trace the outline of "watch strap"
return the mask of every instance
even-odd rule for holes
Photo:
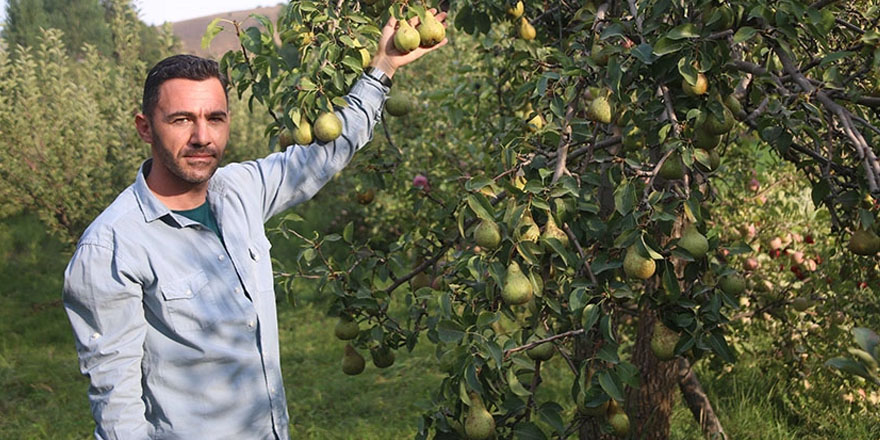
[[[392,86],[392,80],[381,70],[375,67],[371,66],[366,68],[364,72],[368,75],[380,82],[383,85],[389,88],[393,87]]]

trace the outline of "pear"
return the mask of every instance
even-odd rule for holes
[[[660,168],[658,174],[666,180],[678,180],[683,178],[685,174],[685,167],[679,153],[672,153],[666,160]]]
[[[706,77],[703,73],[698,73],[695,84],[691,85],[686,79],[682,79],[682,88],[686,95],[694,97],[705,94],[708,89],[708,81]]]
[[[654,325],[653,333],[650,344],[651,350],[658,359],[662,361],[667,361],[674,358],[674,352],[679,336],[676,332],[670,329],[659,320],[657,320]]]
[[[694,129],[694,135],[692,140],[695,147],[707,150],[711,150],[717,147],[721,143],[722,136],[709,133],[708,131],[701,126]]]
[[[877,254],[880,249],[880,238],[873,231],[860,229],[853,233],[847,246],[848,250],[857,255],[870,256]]]
[[[733,127],[735,123],[735,119],[732,113],[727,107],[723,107],[724,120],[720,120],[711,112],[703,112],[697,120],[697,130],[701,130],[710,135],[722,135],[730,131]]]
[[[515,5],[507,9],[507,14],[509,15],[514,19],[519,18],[523,15],[524,11],[524,5],[522,1],[517,1]]]
[[[445,38],[446,34],[446,29],[436,18],[432,13],[426,12],[424,20],[418,25],[418,31],[420,38],[420,47],[433,47]]]
[[[398,51],[404,54],[408,53],[417,48],[421,41],[419,32],[412,27],[407,20],[399,20],[399,26],[393,37],[393,44]]]
[[[432,283],[432,281],[428,275],[424,271],[417,274],[410,279],[410,282],[413,293],[414,292],[421,288],[425,287],[429,287]]]
[[[507,270],[501,295],[505,303],[512,305],[521,305],[529,302],[533,295],[533,288],[531,283],[527,276],[523,273],[519,265],[515,261],[511,261]]]
[[[803,297],[796,297],[791,302],[792,306],[796,311],[801,312],[806,311],[810,307],[812,302],[809,298]]]
[[[391,115],[396,117],[403,116],[410,112],[413,106],[410,97],[403,93],[398,91],[392,91],[386,101],[385,106],[386,111]]]
[[[527,355],[531,360],[546,361],[552,358],[555,352],[553,342],[545,342],[525,351]]]
[[[541,114],[537,114],[527,121],[527,126],[530,132],[535,132],[539,130],[544,126],[545,122],[543,117]]]
[[[579,413],[588,416],[598,417],[606,415],[608,410],[609,405],[609,401],[607,400],[596,406],[587,406],[582,403],[578,403],[577,408]]]
[[[523,241],[527,241],[536,242],[540,236],[540,230],[538,226],[535,222],[529,210],[526,210],[523,215],[518,230],[522,231],[519,238]]]
[[[498,225],[493,221],[482,219],[474,230],[474,237],[476,244],[482,248],[489,249],[489,250],[497,248],[501,240],[501,234]]]
[[[373,364],[378,368],[386,368],[390,366],[394,363],[395,359],[394,352],[387,347],[383,345],[376,348],[371,349],[370,352]]]
[[[723,276],[719,281],[718,285],[724,293],[733,296],[737,296],[746,290],[746,280],[740,275],[735,273]]]
[[[540,236],[545,240],[552,238],[556,239],[565,247],[569,247],[569,239],[566,233],[556,225],[555,221],[552,215],[548,215],[548,220],[545,226],[544,233]]]
[[[356,198],[358,202],[363,205],[369,205],[374,200],[375,194],[374,190],[371,188],[369,188],[364,191],[356,193]]]
[[[345,374],[350,375],[356,375],[362,373],[365,367],[365,359],[356,351],[352,345],[346,344],[342,361],[342,369]]]
[[[707,238],[701,234],[695,226],[689,225],[684,230],[680,239],[679,238],[678,246],[688,251],[693,256],[698,259],[705,257],[706,253],[708,252],[709,246]]]
[[[739,101],[734,94],[728,94],[724,99],[723,103],[732,113],[737,119],[741,119],[745,118],[746,114],[743,109],[742,105]]]
[[[536,36],[536,30],[529,22],[525,17],[521,17],[518,31],[520,38],[528,41],[533,40]]]
[[[607,124],[611,122],[611,107],[607,97],[600,96],[592,100],[587,110],[587,117],[594,121]]]
[[[630,422],[628,417],[626,413],[622,411],[609,415],[608,420],[612,427],[615,434],[620,437],[624,437],[628,435],[630,428]]]
[[[590,58],[599,66],[606,66],[610,57],[609,51],[605,49],[605,47],[599,44],[593,44],[591,48],[590,54]]]
[[[318,117],[315,122],[313,131],[316,138],[322,142],[329,142],[339,137],[342,131],[342,123],[336,114],[332,112],[325,112]]]
[[[359,326],[357,322],[346,316],[340,318],[334,328],[334,335],[341,340],[348,340],[355,339],[359,333]]]
[[[467,414],[464,426],[465,434],[469,440],[487,440],[493,438],[495,434],[495,421],[491,414],[486,409],[479,395],[475,392],[470,392],[469,397],[472,402]]]
[[[622,144],[625,151],[635,151],[644,148],[646,144],[646,140],[645,136],[637,126],[633,125],[629,125],[622,131]]]
[[[284,148],[293,144],[296,142],[293,137],[293,135],[290,131],[286,129],[282,129],[279,134],[278,142],[280,147]]]
[[[294,142],[299,145],[305,146],[311,144],[313,139],[312,132],[312,128],[308,121],[304,118],[301,118],[298,127],[294,131],[292,135]]]
[[[624,270],[627,276],[642,279],[648,279],[653,275],[656,269],[656,263],[650,258],[641,255],[636,245],[632,245],[627,250],[625,255],[623,264]]]

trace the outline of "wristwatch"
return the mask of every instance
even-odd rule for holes
[[[381,70],[372,66],[366,68],[364,72],[368,75],[380,82],[383,85],[389,88],[393,87],[392,86],[392,80]]]

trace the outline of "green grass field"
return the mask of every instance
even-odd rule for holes
[[[45,236],[39,223],[27,216],[0,221],[0,402],[0,439],[90,439],[93,426],[86,397],[87,381],[79,372],[69,324],[60,304],[62,273],[70,255],[60,243]],[[326,316],[324,303],[305,292],[294,307],[283,301],[279,305],[282,352],[293,438],[326,439],[402,439],[414,437],[419,416],[426,408],[442,376],[434,366],[431,343],[419,344],[413,353],[399,352],[394,366],[380,371],[370,364],[361,376],[346,377],[339,368],[343,344],[332,336],[334,319]],[[809,395],[796,394],[794,385],[778,378],[785,373],[779,369],[768,371],[767,362],[744,357],[732,370],[721,374],[712,371],[702,361],[697,368],[727,432],[735,439],[880,439],[880,421],[874,414],[858,413],[834,400],[836,395],[826,388]],[[702,438],[690,412],[678,402],[672,420],[672,439],[698,439]],[[568,375],[558,357],[546,365],[548,393],[565,393],[564,386],[554,386],[554,377],[559,382]],[[279,242],[273,249],[277,251],[285,245]]]

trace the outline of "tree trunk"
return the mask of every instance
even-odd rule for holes
[[[630,417],[632,438],[647,440],[665,440],[669,438],[670,425],[669,420],[673,408],[676,365],[675,361],[659,361],[650,349],[650,344],[654,324],[657,318],[656,313],[647,303],[643,303],[639,311],[638,330],[635,346],[633,352],[632,362],[639,370],[642,385],[636,389],[630,389],[627,398],[627,413]]]
[[[691,367],[689,361],[685,358],[678,358],[676,363],[678,380],[679,386],[685,401],[695,418],[700,425],[703,432],[706,437],[713,440],[726,440],[729,438],[724,431],[722,426],[715,414],[710,401],[703,390],[701,385]]]

